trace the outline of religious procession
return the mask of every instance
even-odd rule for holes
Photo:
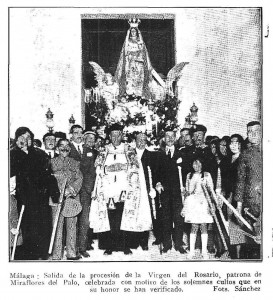
[[[198,109],[194,102],[183,125],[178,119],[179,102],[176,84],[188,63],[181,62],[170,70],[165,80],[153,69],[146,46],[139,28],[141,21],[134,17],[128,21],[129,27],[120,55],[115,74],[105,73],[97,62],[89,61],[90,68],[95,75],[96,85],[84,88],[84,102],[89,114],[90,124],[85,127],[72,121],[69,133],[54,130],[50,123],[53,117],[52,111],[48,111],[48,130],[41,140],[35,138],[31,128],[20,126],[10,140],[10,207],[9,217],[10,225],[10,260],[126,261],[135,260],[149,261],[218,260],[258,260],[262,258],[261,247],[262,225],[262,128],[260,120],[250,120],[245,126],[246,138],[237,133],[221,136],[210,135],[205,124],[198,124]]]

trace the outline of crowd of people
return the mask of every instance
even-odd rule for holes
[[[151,246],[158,245],[161,253],[167,253],[173,248],[188,259],[195,259],[195,248],[200,248],[203,259],[209,259],[209,253],[213,253],[217,257],[230,257],[234,259],[261,259],[262,179],[261,124],[257,121],[252,121],[246,125],[247,140],[238,134],[220,137],[206,135],[207,129],[202,125],[196,125],[191,128],[182,128],[178,137],[175,129],[167,126],[158,147],[151,149],[148,134],[136,131],[130,144],[124,137],[122,125],[114,124],[107,129],[107,138],[103,139],[97,132],[83,130],[81,125],[72,125],[69,138],[63,132],[47,132],[43,138],[43,143],[36,139],[29,128],[21,127],[16,130],[15,137],[10,146],[10,249],[11,259],[22,260],[63,260],[65,252],[67,260],[77,260],[91,256],[98,250],[94,250],[92,244],[94,239],[98,239],[98,247],[106,255],[110,255],[115,251],[122,251],[126,255],[130,255],[134,249],[141,248],[144,256],[150,246],[149,239],[154,238]]]

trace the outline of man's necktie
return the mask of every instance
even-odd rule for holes
[[[81,156],[81,150],[79,144],[78,146],[78,151]]]
[[[167,156],[169,156],[167,157],[171,159],[171,150],[169,148],[168,152]]]

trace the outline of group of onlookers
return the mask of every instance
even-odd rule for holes
[[[103,249],[106,255],[111,255],[113,251],[123,251],[127,255],[132,253],[131,249],[141,247],[144,251],[148,250],[149,231],[153,232],[154,240],[152,245],[162,245],[161,252],[166,253],[173,248],[190,259],[195,258],[195,249],[200,247],[203,258],[208,259],[211,252],[219,257],[230,254],[232,258],[256,259],[261,257],[260,248],[262,205],[262,173],[261,124],[256,121],[247,124],[247,140],[238,134],[220,137],[206,135],[207,128],[202,125],[181,129],[179,138],[174,128],[166,128],[158,149],[151,150],[148,146],[148,136],[144,133],[135,132],[133,147],[127,143],[120,126],[113,126],[108,130],[107,141],[92,131],[84,131],[80,125],[72,125],[69,140],[63,132],[47,132],[43,138],[43,144],[35,139],[30,129],[22,126],[16,130],[10,149],[10,175],[11,179],[10,220],[10,247],[12,251],[14,236],[18,237],[15,259],[30,260],[45,259],[62,260],[65,249],[67,260],[75,260],[90,256],[94,237],[99,239],[99,249]],[[109,182],[108,190],[115,189],[115,197],[102,189],[107,206],[105,220],[109,227],[97,230],[97,234],[93,233],[91,216],[90,209],[95,198],[97,189],[96,176],[103,182]],[[147,217],[140,222],[129,215],[127,207],[131,201],[138,204],[135,208],[135,214]],[[130,196],[132,185],[136,191],[140,191],[138,200]],[[22,217],[19,231],[15,230],[21,212]],[[117,249],[113,246],[115,240],[121,238]],[[234,209],[222,202],[224,197]],[[137,161],[127,159],[133,153]],[[96,213],[101,215],[104,209],[100,207]],[[244,226],[242,220],[248,222],[250,229]],[[137,223],[134,227],[128,225],[133,220]],[[116,198],[117,189],[112,187],[121,188]],[[94,220],[101,221],[95,214]],[[127,225],[126,218],[130,221]]]

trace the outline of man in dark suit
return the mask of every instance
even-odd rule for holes
[[[178,167],[182,162],[181,154],[179,150],[176,149],[174,145],[175,141],[175,132],[173,128],[170,127],[165,130],[164,140],[166,145],[165,151],[160,149],[160,171],[159,169],[160,181],[156,186],[157,191],[162,194],[161,198],[162,208],[163,244],[163,252],[166,253],[172,248],[172,239],[176,250],[183,254],[186,252],[182,246],[183,242],[183,219],[181,215],[182,206],[182,202],[180,184]]]
[[[179,149],[181,153],[182,157],[182,166],[181,164],[182,170],[182,174],[183,186],[185,187],[186,180],[187,174],[191,172],[192,170],[192,163],[194,147],[192,139],[192,134],[193,134],[191,130],[188,130],[188,135],[187,133],[184,137],[184,146],[180,147]],[[184,129],[183,133],[185,131]]]
[[[51,163],[51,159],[58,157],[58,153],[56,151],[56,146],[57,146],[55,134],[52,132],[48,132],[43,136],[44,150],[44,151],[46,154],[49,171],[52,172]],[[52,225],[53,227],[54,223],[56,216],[58,208],[58,203],[54,203],[50,196],[49,201],[49,205],[51,208],[52,221]]]
[[[89,228],[89,217],[91,202],[91,196],[94,186],[96,175],[95,161],[97,156],[97,150],[94,149],[96,138],[96,134],[91,131],[86,131],[83,136],[83,152],[80,167],[80,169],[83,175],[83,181],[82,188],[80,194],[82,206],[82,211],[79,216],[79,250],[81,255],[88,258],[89,254],[85,250],[94,250],[91,244],[92,238],[92,229]]]
[[[196,156],[202,156],[205,162],[204,171],[210,172],[210,167],[211,161],[213,157],[210,148],[206,145],[205,140],[205,135],[207,131],[207,129],[204,125],[198,124],[192,129],[192,130],[194,146],[192,149],[191,153],[192,157]]]
[[[80,254],[85,257],[90,257],[89,253],[87,252],[87,248],[93,250],[92,246],[88,244],[89,220],[89,215],[91,203],[91,194],[93,190],[95,181],[96,173],[95,167],[94,165],[97,154],[97,151],[93,149],[95,142],[95,133],[89,131],[83,134],[83,128],[79,125],[73,125],[71,128],[72,139],[70,145],[71,149],[70,156],[71,157],[80,162],[80,170],[83,175],[83,182],[82,187],[80,193],[80,199],[82,207],[82,210],[78,218],[78,245]]]

